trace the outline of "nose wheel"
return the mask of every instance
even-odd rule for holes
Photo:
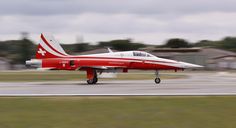
[[[161,80],[160,78],[155,78],[155,82],[156,84],[160,84]]]
[[[155,75],[156,75],[155,82],[156,84],[160,84],[161,80],[159,77],[159,72],[160,71],[156,70]]]

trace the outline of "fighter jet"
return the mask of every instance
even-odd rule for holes
[[[93,85],[97,83],[98,79],[98,73],[100,74],[104,72],[114,71],[118,71],[127,72],[130,70],[151,70],[155,71],[155,83],[158,84],[162,81],[159,76],[159,70],[183,70],[187,68],[200,68],[203,66],[168,59],[160,58],[149,53],[142,51],[135,51],[113,52],[109,47],[107,53],[94,54],[86,55],[70,55],[66,53],[60,45],[58,41],[50,34],[41,34],[41,38],[37,48],[36,55],[34,59],[28,60],[26,61],[26,65],[38,68],[38,69],[51,70],[75,70],[86,71],[87,75],[87,82],[89,85]]]

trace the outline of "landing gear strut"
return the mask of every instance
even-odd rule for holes
[[[161,80],[159,77],[159,72],[160,71],[156,70],[155,75],[156,75],[155,82],[157,84],[158,84],[162,81]]]
[[[88,78],[87,83],[90,84],[96,84],[98,80],[97,75],[97,73],[95,69],[87,69],[87,80]]]

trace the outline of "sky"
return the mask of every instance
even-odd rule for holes
[[[183,38],[191,42],[195,42],[201,40],[218,40],[228,36],[236,36],[236,0],[98,0],[94,1],[86,0],[0,0],[0,40],[19,39],[21,38],[20,32],[29,32],[29,38],[36,42],[39,40],[40,33],[45,32],[51,33],[61,42],[65,44],[79,42],[88,42],[95,43],[99,41],[107,41],[115,39],[131,39],[138,42],[157,45],[162,44],[167,40],[171,38]]]

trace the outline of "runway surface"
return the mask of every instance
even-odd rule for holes
[[[118,80],[112,81],[101,81],[96,85],[87,85],[85,81],[69,81],[57,82],[59,81],[51,82],[8,82],[0,83],[0,96],[51,96],[56,95],[54,96],[61,95],[236,95],[236,74],[226,73],[188,73],[188,77],[183,79],[176,79],[162,80],[162,83],[158,85],[154,84],[154,80],[134,80],[122,81]]]

